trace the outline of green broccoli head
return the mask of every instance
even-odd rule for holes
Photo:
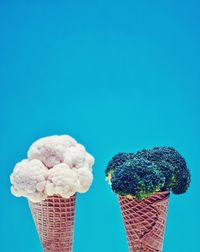
[[[148,150],[144,150],[140,151],[135,154],[131,153],[120,153],[114,156],[112,160],[109,163],[106,169],[106,177],[108,181],[111,185],[113,191],[120,195],[130,197],[136,198],[137,200],[141,200],[147,197],[156,192],[171,191],[176,194],[180,194],[186,192],[189,186],[190,182],[190,173],[187,167],[186,163],[184,159],[174,148],[168,147],[158,147]]]

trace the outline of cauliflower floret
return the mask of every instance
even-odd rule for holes
[[[48,174],[48,169],[43,165],[41,161],[37,160],[24,160],[18,163],[17,163],[10,177],[10,178],[12,184],[11,188],[11,192],[16,196],[18,197],[23,196],[35,202],[38,202],[44,199],[45,199],[46,195],[44,191],[45,191],[46,182]]]
[[[91,171],[85,168],[81,168],[76,170],[78,178],[78,184],[77,191],[81,193],[84,193],[88,191],[91,185],[93,180],[93,176]]]
[[[48,168],[51,168],[57,164],[62,163],[63,163],[65,154],[67,149],[70,147],[74,146],[77,144],[75,140],[71,137],[67,135],[64,135],[60,136],[55,136],[45,137],[40,139],[33,143],[29,149],[28,154],[28,158],[31,159],[38,159],[44,163]]]
[[[77,189],[78,183],[77,173],[74,170],[70,169],[68,165],[64,164],[59,164],[50,169],[49,172],[48,181],[46,187],[46,191],[47,195],[51,196],[52,195],[58,194],[65,198],[68,198],[76,193]]]
[[[68,164],[70,168],[78,168],[82,166],[84,164],[87,152],[86,151],[83,145],[79,144],[76,145],[67,149],[65,153],[64,162],[64,163]]]
[[[92,171],[92,167],[94,164],[94,157],[88,153],[86,153],[85,162],[85,166],[89,165],[88,166],[90,171]]]

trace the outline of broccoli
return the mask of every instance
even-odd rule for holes
[[[135,154],[131,153],[120,153],[114,156],[112,160],[109,163],[106,169],[106,178],[110,184],[113,191],[120,195],[141,200],[157,192],[167,191],[171,191],[175,194],[180,194],[186,192],[189,186],[191,177],[185,161],[183,157],[172,147],[156,147],[149,150],[144,150],[140,151]]]

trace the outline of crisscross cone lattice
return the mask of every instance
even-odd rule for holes
[[[39,203],[34,203],[29,200],[29,204],[40,239],[42,243],[43,249],[46,252],[71,252],[73,243],[74,223],[75,208],[76,194],[71,197],[67,199],[63,198],[59,196],[50,196],[45,200]]]
[[[163,243],[164,234],[168,207],[169,192],[160,192],[153,195],[139,202],[134,199],[128,199],[125,197],[119,196],[119,201],[124,222],[125,226],[128,243],[130,252],[161,252]]]

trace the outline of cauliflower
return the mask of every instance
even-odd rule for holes
[[[22,161],[16,165],[10,179],[12,184],[11,191],[17,197],[23,196],[34,202],[39,202],[45,199],[49,196],[55,195],[59,195],[65,198],[69,198],[77,192],[87,192],[93,180],[92,167],[94,163],[94,159],[86,150],[84,146],[76,142],[76,140],[66,134],[61,136],[53,136],[41,138],[32,144],[28,152],[28,159]]]
[[[35,159],[30,161],[26,159],[16,164],[16,165],[13,172],[10,177],[11,182],[12,184],[11,188],[11,192],[16,196],[18,197],[22,196],[26,197],[34,202],[38,202],[46,198],[45,190],[47,177],[48,175],[48,168],[43,165],[41,161]]]

